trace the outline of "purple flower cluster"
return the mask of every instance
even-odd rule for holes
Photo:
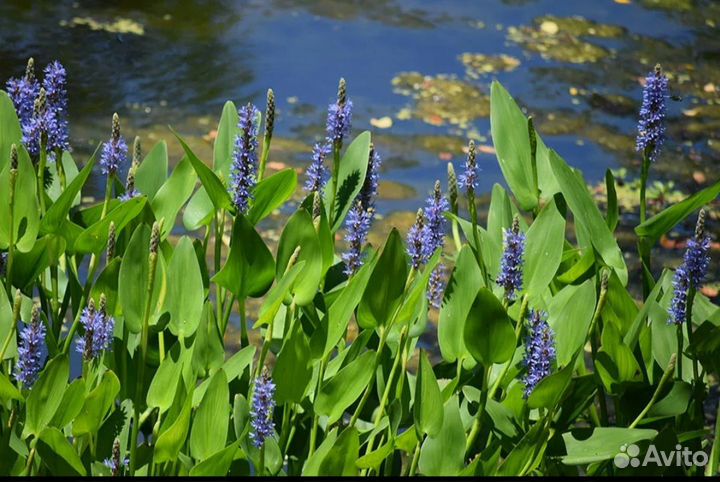
[[[648,152],[648,157],[651,161],[655,161],[661,149],[665,139],[666,99],[668,95],[668,80],[658,64],[654,71],[648,74],[643,92],[643,101],[639,115],[638,132],[636,143],[636,151]]]
[[[275,385],[267,373],[263,371],[262,375],[256,378],[253,396],[252,407],[250,412],[252,429],[250,435],[251,440],[255,447],[259,448],[263,446],[266,439],[273,436],[274,428],[273,413],[275,405],[274,397],[275,389]]]
[[[420,208],[417,212],[415,222],[408,231],[407,238],[407,251],[411,260],[411,264],[414,269],[419,270],[427,261],[432,254],[427,243],[428,237],[428,232],[424,211]]]
[[[445,234],[447,227],[447,221],[444,215],[450,208],[449,202],[442,192],[440,181],[436,180],[432,195],[427,199],[425,211],[426,225],[426,242],[428,245],[429,257],[438,249],[442,249],[444,245]],[[434,270],[431,274],[429,281],[427,295],[428,300],[433,307],[439,308],[441,302],[444,289],[444,275],[445,269],[444,265],[440,264]]]
[[[336,146],[342,145],[344,138],[348,136],[351,128],[352,108],[353,105],[351,100],[347,99],[346,88],[346,84],[344,79],[340,79],[338,90],[338,94],[336,102],[328,106],[328,110],[326,126],[327,141]]]
[[[230,193],[238,213],[243,214],[247,212],[252,196],[252,191],[256,183],[257,157],[258,142],[257,138],[258,132],[257,117],[260,111],[253,105],[249,103],[239,109],[239,122],[238,127],[241,131],[236,138],[230,177]]]
[[[306,172],[307,178],[304,188],[306,192],[310,193],[317,192],[322,195],[329,175],[328,170],[324,163],[326,157],[330,151],[330,145],[317,143],[313,146],[312,161]]]
[[[363,260],[362,255],[362,249],[370,229],[374,214],[374,208],[364,210],[360,201],[358,201],[353,208],[349,211],[345,221],[346,227],[346,234],[345,239],[349,246],[348,250],[342,254],[342,259],[345,264],[345,274],[350,276],[356,273],[362,265]]]
[[[21,344],[18,348],[18,361],[15,370],[15,379],[29,389],[34,385],[43,366],[46,354],[45,349],[46,327],[40,319],[40,310],[37,304],[33,309],[31,323],[25,326],[20,334]]]
[[[704,232],[705,216],[705,211],[701,209],[698,219],[694,237],[688,240],[687,246],[681,266],[677,268],[673,278],[674,293],[669,311],[670,316],[669,323],[678,324],[685,322],[687,315],[688,294],[690,289],[697,289],[701,288],[709,267],[709,261],[710,237]]]
[[[523,276],[523,256],[525,244],[525,234],[520,231],[519,224],[519,218],[515,216],[511,229],[504,229],[504,251],[502,256],[500,273],[497,279],[497,283],[505,288],[505,295],[508,300],[515,300],[516,292],[522,290]]]
[[[121,164],[126,163],[128,147],[124,138],[121,134],[119,117],[116,112],[113,116],[112,123],[111,137],[109,141],[105,142],[102,149],[100,162],[103,174],[114,176]]]
[[[54,153],[58,150],[70,151],[69,140],[68,103],[66,83],[66,72],[64,67],[57,61],[48,64],[44,71],[44,79],[41,87],[40,83],[35,77],[33,59],[29,59],[24,77],[18,79],[14,78],[8,80],[6,86],[19,118],[23,135],[23,143],[34,160],[38,160],[42,143],[45,142],[46,151],[50,153],[50,160],[54,159]]]
[[[362,249],[372,224],[375,212],[374,204],[378,189],[379,171],[381,164],[381,158],[372,145],[371,146],[366,174],[362,188],[356,199],[345,220],[346,232],[345,239],[349,247],[347,252],[343,253],[342,258],[346,266],[344,271],[346,275],[351,276],[361,267],[363,262]]]
[[[69,138],[68,107],[67,83],[66,79],[67,77],[65,68],[57,60],[47,65],[44,71],[43,87],[46,93],[47,101],[47,109],[52,115],[54,122],[53,127],[48,133],[48,150],[59,150],[70,151]]]
[[[470,140],[468,147],[468,153],[465,164],[465,170],[463,174],[461,174],[458,180],[459,184],[464,188],[468,196],[473,196],[478,182],[478,171],[476,159],[476,154],[474,141]]]
[[[525,387],[525,392],[524,397],[528,398],[539,382],[551,373],[551,368],[556,356],[554,333],[545,319],[547,315],[542,311],[531,310],[530,315],[529,324],[530,332],[526,339],[524,365],[528,371],[523,379]]]
[[[7,81],[6,85],[6,89],[13,103],[22,127],[27,126],[32,118],[33,114],[35,100],[39,93],[40,85],[35,77],[34,68],[34,60],[30,58],[27,65],[25,75],[20,78],[12,78]]]
[[[439,309],[441,305],[445,287],[445,264],[438,264],[436,268],[432,272],[428,281],[427,293],[426,293],[428,301],[434,308]]]
[[[8,253],[6,252],[2,252],[4,253],[0,253],[0,276],[5,276],[8,258]]]
[[[129,463],[129,459],[125,458],[121,460],[120,446],[120,442],[116,439],[113,445],[112,454],[111,458],[106,458],[103,462],[104,465],[111,469],[113,477],[116,477],[121,475],[123,469],[128,467]]]
[[[97,358],[101,356],[103,352],[112,348],[112,344],[114,331],[114,319],[106,314],[105,301],[105,297],[101,294],[100,305],[97,311],[92,298],[81,314],[80,321],[85,331],[84,337],[79,338],[76,344],[76,351],[84,356],[85,361]]]

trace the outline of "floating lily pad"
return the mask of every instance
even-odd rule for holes
[[[508,38],[512,41],[521,45],[527,50],[540,54],[543,58],[572,63],[595,63],[611,54],[608,50],[600,46],[581,40],[576,34],[561,29],[559,24],[547,21],[534,28],[526,26],[520,27],[509,27],[508,32]]]
[[[465,65],[466,73],[470,78],[477,79],[485,75],[497,72],[509,72],[515,70],[520,64],[520,60],[514,57],[505,54],[497,55],[491,55],[467,53],[463,53],[460,57],[460,61]]]
[[[469,122],[489,115],[489,96],[472,84],[447,75],[426,76],[416,72],[400,73],[392,81],[396,93],[412,97],[415,101],[415,105],[397,116],[401,118],[406,117],[419,119],[429,124],[436,125],[451,124],[466,127]]]
[[[125,18],[117,18],[113,21],[106,22],[97,20],[90,17],[73,17],[70,21],[64,20],[60,21],[60,25],[64,27],[71,27],[84,26],[96,31],[105,31],[111,33],[131,34],[141,36],[145,34],[143,25],[131,19]]]

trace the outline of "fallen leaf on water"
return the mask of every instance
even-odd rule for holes
[[[270,161],[267,163],[267,167],[274,170],[280,170],[284,169],[288,167],[286,163],[275,161]]]
[[[495,154],[496,152],[494,147],[490,145],[479,145],[477,148],[478,151],[487,154]]]
[[[693,174],[693,179],[699,184],[703,184],[707,181],[705,174],[701,171],[694,171]]]
[[[711,93],[716,91],[716,87],[715,84],[711,83],[708,83],[704,85],[703,90],[707,93]]]
[[[209,133],[205,135],[204,134],[203,139],[209,142],[215,140],[217,136],[217,130],[215,129],[212,130],[208,132]]]
[[[716,288],[708,286],[705,286],[701,288],[701,292],[706,296],[710,298],[713,298],[719,295],[719,290]]]
[[[616,4],[617,3],[619,4],[626,5],[631,4],[631,0],[614,0]]]
[[[447,152],[440,152],[438,155],[439,158],[444,161],[451,161],[453,157],[453,156],[451,153]]]
[[[379,118],[370,118],[370,124],[374,127],[381,129],[386,129],[392,127],[393,123],[392,118],[388,116],[386,116]]]
[[[544,21],[540,26],[540,28],[543,32],[548,34],[551,35],[555,35],[559,30],[557,23],[550,21]]]

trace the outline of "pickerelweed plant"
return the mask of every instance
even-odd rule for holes
[[[0,475],[448,475],[717,474],[720,432],[706,421],[703,403],[720,367],[720,310],[700,289],[711,277],[711,219],[703,209],[719,195],[719,182],[646,219],[643,192],[641,222],[635,229],[642,267],[628,266],[614,234],[620,220],[612,173],[607,173],[607,209],[599,210],[581,175],[546,145],[505,89],[496,81],[491,88],[491,130],[497,157],[509,190],[495,184],[486,218],[479,215],[476,200],[482,170],[471,140],[459,173],[448,163],[447,187],[437,180],[408,234],[392,229],[381,247],[368,242],[375,211],[381,154],[368,131],[352,136],[350,90],[343,79],[327,113],[327,130],[316,144],[301,187],[295,169],[269,170],[275,117],[275,94],[269,90],[264,113],[252,104],[227,102],[220,118],[213,159],[201,160],[173,130],[185,154],[170,172],[165,140],[144,152],[137,137],[130,151],[117,113],[112,119],[109,138],[80,166],[69,152],[66,73],[60,62],[50,64],[38,79],[31,59],[23,77],[9,81],[0,98],[0,322]],[[663,143],[667,80],[659,69],[648,76],[637,143],[643,155],[643,187]],[[625,444],[674,448],[678,444],[710,453],[705,467],[640,468],[612,463]],[[651,265],[650,252],[662,235],[694,217],[701,213],[678,270]],[[285,204],[292,207],[276,247],[270,249],[258,225]],[[90,203],[84,191],[94,171],[106,181],[104,198]],[[230,319],[240,319],[240,348],[227,353]],[[420,337],[427,332],[440,353],[418,350]],[[627,287],[642,284],[645,297],[635,300]],[[298,205],[288,204],[293,196],[306,196]],[[438,319],[437,331],[428,328],[428,319]]]

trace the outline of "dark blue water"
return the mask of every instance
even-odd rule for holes
[[[415,107],[414,99],[396,92],[391,82],[399,73],[415,71],[428,76],[447,74],[487,95],[492,79],[500,80],[537,121],[547,143],[584,172],[589,181],[601,180],[606,168],[626,166],[635,174],[639,161],[630,144],[619,142],[633,137],[641,92],[640,80],[656,62],[662,62],[681,101],[669,103],[671,120],[669,149],[654,171],[659,178],[674,179],[691,189],[690,170],[710,171],[720,154],[708,146],[707,137],[718,137],[717,121],[712,117],[692,117],[698,128],[689,130],[683,110],[718,103],[717,92],[706,92],[705,85],[720,81],[718,24],[720,20],[718,2],[703,1],[634,0],[630,3],[592,0],[567,2],[522,0],[444,1],[399,0],[353,1],[304,0],[202,1],[34,2],[3,0],[0,4],[0,80],[22,73],[26,58],[33,55],[40,66],[57,57],[69,69],[73,145],[80,160],[108,133],[111,114],[117,110],[124,122],[126,134],[171,138],[165,126],[171,124],[187,135],[199,137],[213,129],[225,100],[263,104],[267,87],[273,87],[278,99],[277,135],[310,145],[323,134],[324,110],[333,99],[339,77],[346,77],[355,107],[354,132],[370,128],[382,135],[377,146],[387,160],[383,178],[412,186],[417,195],[380,203],[381,210],[414,209],[436,178],[444,178],[448,156],[458,165],[463,159],[459,150],[440,155],[439,149],[423,147],[419,135],[445,136],[462,142],[473,136],[482,144],[491,144],[487,116],[473,118],[465,125],[432,125],[420,119],[398,119],[400,110]],[[558,43],[561,50],[573,39],[604,48],[606,53],[592,62],[543,57],[528,44],[511,39],[510,27],[539,30],[538,16],[577,17],[622,28],[621,34],[609,37],[571,34]],[[521,61],[517,69],[469,78],[459,56],[465,52],[492,55],[506,54]],[[481,189],[487,191],[502,178],[493,154],[480,156],[483,171]],[[622,95],[630,107],[602,109],[588,100],[593,96]],[[124,19],[144,34],[106,26],[94,31],[87,23],[108,24]],[[283,153],[278,159],[300,165],[307,162],[308,153]],[[392,129],[373,129],[370,118],[392,117]],[[574,123],[561,128],[549,120],[559,112]],[[568,33],[561,25],[559,36]]]

